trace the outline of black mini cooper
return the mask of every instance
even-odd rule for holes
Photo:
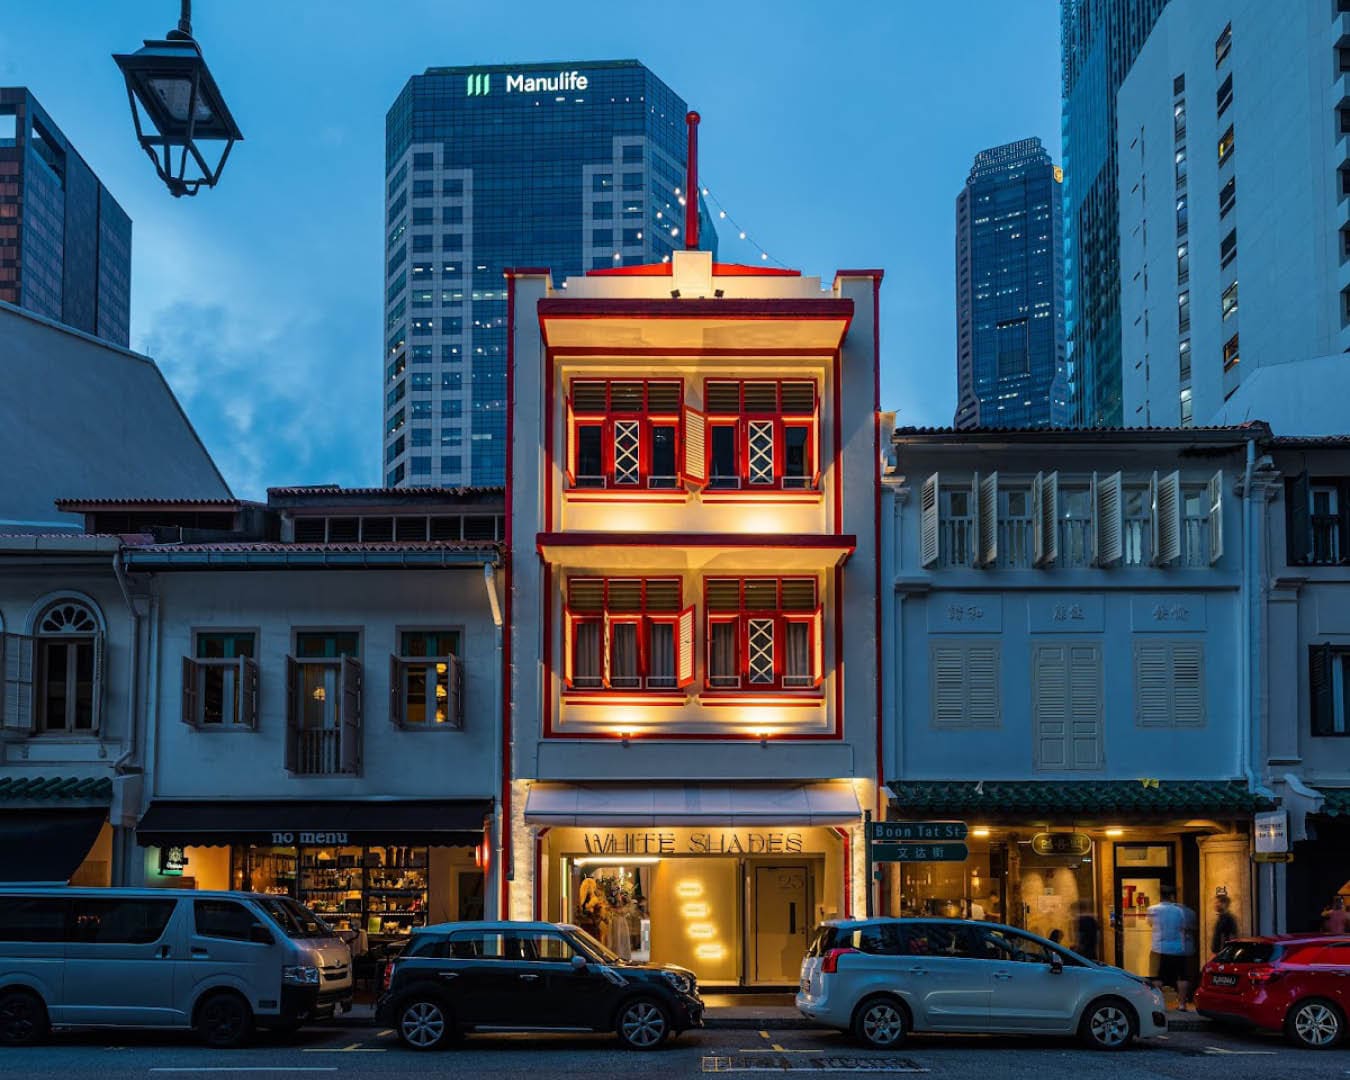
[[[703,1008],[693,972],[679,967],[626,962],[582,929],[567,924],[508,922],[451,922],[416,930],[405,951],[386,968],[376,1016],[408,1046],[419,1051],[443,1048],[461,1032],[614,1032],[626,1047],[643,1050],[658,1048],[670,1035],[702,1025]]]

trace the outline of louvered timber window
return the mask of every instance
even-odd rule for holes
[[[694,677],[694,615],[692,606],[681,607],[682,589],[679,578],[628,578],[574,577],[567,580],[567,598],[564,614],[565,685],[571,690],[670,691],[689,685]]]
[[[1320,643],[1309,645],[1311,734],[1315,736],[1350,736],[1350,646]]]
[[[252,632],[199,631],[195,635],[195,655],[182,659],[182,722],[204,730],[226,730],[249,729],[256,727],[258,707],[258,665],[256,659],[256,635]]]
[[[639,379],[619,380],[579,379],[571,381],[567,403],[567,471],[569,487],[605,489],[674,489],[684,480],[701,478],[688,476],[683,450],[686,412],[683,406],[683,384],[679,379],[649,380]]]
[[[817,581],[811,577],[715,578],[704,580],[708,688],[714,690],[801,690],[817,688],[823,679],[823,609],[819,601]]]
[[[1036,645],[1033,652],[1032,673],[1032,701],[1035,768],[1042,771],[1099,770],[1103,765],[1103,716],[1101,647],[1095,643],[1055,642]]]
[[[957,641],[941,640],[930,643],[930,693],[932,725],[937,728],[997,728],[1001,723],[1000,645],[996,639]]]
[[[1137,724],[1142,727],[1202,727],[1206,720],[1203,643],[1196,641],[1181,641],[1161,639],[1138,639],[1134,645],[1135,713]]]
[[[814,380],[734,380],[710,379],[705,382],[704,399],[708,443],[707,482],[711,489],[774,490],[813,490],[819,487],[818,399]]]

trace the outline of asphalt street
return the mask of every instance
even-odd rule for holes
[[[716,1072],[752,1077],[767,1073],[907,1075],[943,1080],[1044,1080],[1049,1076],[1109,1080],[1164,1078],[1171,1080],[1321,1080],[1350,1077],[1350,1049],[1319,1052],[1293,1050],[1276,1037],[1182,1032],[1118,1053],[1093,1052],[1060,1040],[977,1037],[913,1037],[892,1054],[865,1050],[833,1032],[808,1030],[782,1031],[726,1030],[688,1032],[656,1052],[623,1051],[608,1037],[473,1036],[444,1053],[416,1053],[400,1047],[391,1033],[372,1028],[328,1027],[286,1036],[262,1034],[254,1047],[232,1052],[206,1050],[186,1034],[58,1032],[47,1046],[0,1052],[0,1075],[19,1078],[60,1077],[64,1080],[168,1080],[202,1077],[224,1080],[307,1080],[445,1076],[547,1080],[554,1077],[616,1078],[697,1076]]]

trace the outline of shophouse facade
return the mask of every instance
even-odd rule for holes
[[[1227,894],[1243,929],[1257,929],[1270,915],[1249,860],[1252,813],[1274,804],[1252,765],[1244,618],[1249,592],[1245,489],[1249,444],[1269,431],[1254,424],[1243,429],[1019,432],[906,429],[895,432],[884,516],[887,682],[884,767],[893,819],[966,821],[970,829],[967,861],[886,864],[880,902],[887,913],[992,917],[1046,935],[1059,929],[1071,945],[1139,974],[1149,974],[1150,935],[1144,912],[1170,886],[1201,916],[1201,941],[1208,944],[1215,895]]]
[[[509,808],[506,905],[511,917],[575,920],[626,955],[687,964],[705,984],[794,985],[810,928],[824,918],[865,910],[863,815],[875,809],[879,626],[876,602],[880,435],[877,410],[877,271],[841,272],[829,288],[799,273],[713,263],[712,254],[691,249],[663,264],[594,272],[555,288],[546,269],[508,273],[513,425],[508,471],[509,643],[503,801]]]

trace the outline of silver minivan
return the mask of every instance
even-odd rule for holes
[[[254,893],[70,887],[0,888],[0,1045],[24,1045],[42,1040],[54,1025],[194,1028],[209,1045],[229,1048],[246,1042],[255,1027],[294,1029],[308,1021],[326,1019],[350,1005],[352,992],[351,951],[324,922],[292,898]]]
[[[1078,1035],[1088,1046],[1106,1050],[1123,1049],[1136,1037],[1156,1036],[1167,1032],[1163,995],[1143,980],[1120,969],[1101,964],[1027,932],[996,923],[946,919],[876,918],[828,921],[819,927],[803,961],[797,1007],[805,1017],[855,1035],[860,1041],[880,1049],[898,1046],[910,1031]]]

